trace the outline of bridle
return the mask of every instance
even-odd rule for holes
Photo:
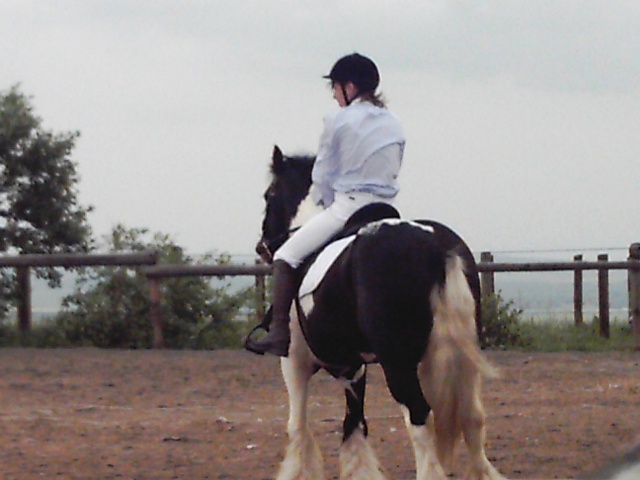
[[[291,235],[301,227],[298,226],[290,229],[286,232],[277,236],[272,239],[266,239],[262,237],[256,246],[256,251],[263,261],[269,264],[273,262],[274,255],[278,248],[280,248]]]

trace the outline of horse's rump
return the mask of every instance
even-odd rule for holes
[[[434,288],[439,289],[444,286],[446,252],[436,241],[431,231],[413,223],[394,220],[377,222],[364,228],[349,247],[337,258],[313,295],[313,309],[303,320],[303,330],[311,349],[321,361],[335,365],[351,365],[362,361],[362,354],[375,354],[377,359],[416,365],[422,357],[432,325],[431,293]]]

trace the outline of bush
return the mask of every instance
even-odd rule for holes
[[[149,289],[144,274],[131,269],[116,267],[103,267],[94,269],[85,269],[78,278],[75,292],[64,299],[63,309],[54,320],[70,344],[111,348],[151,348],[153,335],[150,313]],[[164,321],[164,337],[168,348],[206,348],[239,347],[244,326],[235,321],[237,313],[248,301],[253,292],[252,288],[233,294],[229,293],[229,282],[215,288],[204,277],[182,277],[163,280],[161,284],[162,294],[161,309]],[[164,234],[156,234],[150,239],[146,239],[148,231],[141,229],[128,230],[121,226],[117,226],[108,240],[110,250],[114,252],[148,250],[153,249],[159,252],[159,262],[167,264],[190,264],[194,261],[189,257]],[[229,256],[221,255],[214,259],[212,255],[208,255],[202,260],[223,263],[229,262]]]
[[[483,347],[494,348],[505,348],[513,346],[524,346],[526,343],[521,331],[520,324],[522,317],[523,311],[515,307],[513,301],[505,301],[499,291],[498,293],[482,299],[482,343]]]
[[[79,278],[75,293],[64,298],[62,311],[56,316],[56,323],[68,341],[73,345],[85,346],[129,348],[146,348],[152,345],[152,332],[149,314],[150,308],[145,277],[138,273],[130,274],[126,269],[118,267],[99,268],[94,274],[84,274]]]
[[[36,325],[32,330],[25,332],[20,332],[17,328],[4,325],[0,325],[0,347],[19,347],[42,348],[52,348],[67,347],[71,345],[53,320],[48,319]]]
[[[483,347],[504,349],[515,348],[531,351],[550,352],[579,351],[604,351],[627,350],[633,349],[633,333],[627,320],[613,320],[610,324],[610,339],[599,336],[599,320],[596,316],[591,321],[581,325],[575,325],[571,320],[556,320],[548,319],[542,320],[524,319],[522,310],[515,307],[513,301],[505,301],[499,293],[483,300],[482,307],[483,331]]]

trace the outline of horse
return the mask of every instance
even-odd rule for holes
[[[341,480],[384,480],[383,470],[367,440],[368,428],[364,412],[367,365],[377,362],[381,367],[391,396],[399,403],[414,450],[417,480],[444,480],[452,462],[454,447],[460,437],[464,437],[471,460],[464,480],[504,480],[485,455],[485,415],[480,396],[482,377],[495,375],[495,370],[483,356],[478,342],[479,320],[479,285],[473,257],[461,238],[450,229],[437,222],[382,218],[354,226],[351,220],[346,225],[355,232],[313,290],[298,297],[291,310],[291,342],[288,357],[281,358],[281,369],[289,396],[288,445],[276,480],[317,480],[325,478],[322,457],[307,420],[308,385],[314,374],[323,369],[345,384],[346,407],[339,458]],[[266,262],[272,261],[272,254],[286,239],[308,209],[314,156],[286,156],[275,146],[271,163],[271,182],[264,194],[266,206],[261,237],[255,250]],[[472,273],[465,273],[465,260]]]

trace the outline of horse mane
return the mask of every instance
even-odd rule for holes
[[[274,149],[270,170],[272,177],[272,187],[276,185],[280,188],[273,189],[281,196],[281,200],[286,204],[286,209],[288,216],[287,220],[291,221],[296,214],[301,203],[307,197],[312,183],[311,174],[315,160],[315,156],[307,154],[303,154],[288,156],[283,155],[277,145]]]

